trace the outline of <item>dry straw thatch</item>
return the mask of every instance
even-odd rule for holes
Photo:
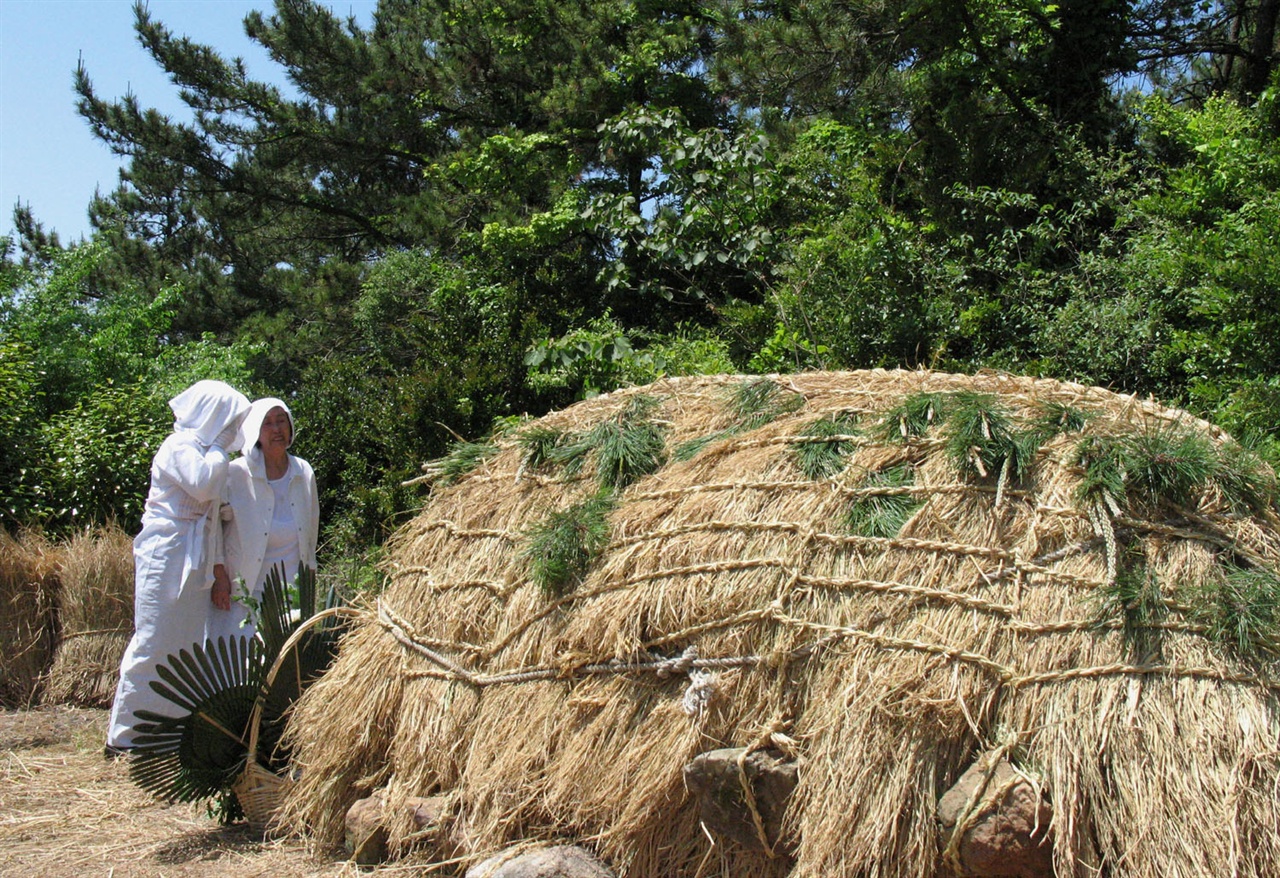
[[[28,707],[37,695],[41,681],[51,662],[54,648],[54,592],[57,582],[58,550],[37,532],[23,532],[17,539],[0,528],[0,706]]]
[[[333,841],[349,802],[384,786],[392,808],[407,795],[451,794],[457,857],[471,861],[520,840],[571,839],[589,844],[621,875],[935,876],[947,874],[946,844],[934,816],[938,797],[981,755],[1003,754],[1052,796],[1055,868],[1060,876],[1278,876],[1280,811],[1274,623],[1280,550],[1268,473],[1211,426],[1150,402],[1056,381],[879,370],[769,377],[675,379],[586,401],[498,438],[472,471],[437,486],[422,513],[393,536],[381,609],[347,637],[335,666],[297,704],[288,733],[301,774],[281,818]],[[682,784],[682,766],[705,749],[771,745],[796,753],[801,777],[775,857],[711,843]],[[630,466],[607,431],[630,420],[648,425],[633,447],[661,437],[659,468]],[[555,570],[540,553],[557,551],[548,522],[585,537]],[[403,842],[411,827],[395,824],[391,839]]]
[[[60,583],[57,598],[60,635],[41,698],[46,704],[71,704],[87,707],[109,707],[114,694],[121,659],[133,629],[133,568],[132,539],[116,525],[78,532],[67,541],[62,552]]]

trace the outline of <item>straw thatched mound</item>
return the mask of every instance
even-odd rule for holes
[[[405,797],[448,794],[454,807],[448,855],[471,863],[522,839],[587,844],[620,875],[936,876],[955,862],[935,815],[939,797],[976,760],[1002,757],[1050,796],[1055,870],[1061,876],[1280,876],[1280,821],[1275,629],[1280,555],[1270,473],[1209,425],[1141,400],[1048,380],[876,371],[771,377],[675,379],[587,401],[442,461],[430,503],[388,545],[389,582],[377,610],[346,639],[334,668],[298,703],[288,732],[301,773],[281,816],[334,841],[350,802],[383,788],[392,814]],[[722,747],[770,748],[799,760],[799,784],[772,856],[708,837],[682,780],[683,766],[700,753]],[[390,826],[393,845],[413,832],[407,819]]]
[[[49,667],[54,651],[54,592],[57,583],[58,551],[38,533],[25,532],[17,539],[0,529],[0,705],[11,707],[27,707],[37,695],[42,677]]]
[[[109,526],[93,530],[81,531],[70,538],[63,548],[57,600],[60,634],[41,697],[45,704],[70,704],[87,707],[110,707],[119,676],[119,666],[133,629],[133,572],[132,539],[118,527]]]

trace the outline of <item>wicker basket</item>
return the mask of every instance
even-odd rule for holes
[[[334,607],[319,612],[303,622],[286,640],[266,676],[260,693],[251,712],[248,725],[247,755],[245,769],[232,785],[231,789],[242,809],[251,828],[264,834],[269,830],[280,805],[292,785],[291,780],[272,771],[259,762],[257,752],[265,693],[269,691],[288,653],[293,650],[312,625],[325,618],[338,615],[358,615],[354,610],[344,607]]]

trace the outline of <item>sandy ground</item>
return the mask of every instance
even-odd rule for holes
[[[102,750],[107,716],[104,710],[51,707],[32,710],[0,712],[0,875],[4,878],[91,878],[215,876],[301,878],[313,876],[404,875],[416,871],[407,865],[360,869],[344,861],[342,851],[314,851],[298,839],[264,841],[243,825],[224,827],[205,815],[203,806],[167,805],[157,801],[130,781],[124,760],[104,760]]]

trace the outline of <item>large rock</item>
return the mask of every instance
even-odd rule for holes
[[[955,851],[960,874],[969,878],[1053,878],[1053,852],[1050,831],[1052,808],[1042,792],[1015,771],[1007,761],[1001,759],[992,766],[980,759],[939,799],[938,814],[945,840],[951,840],[958,823],[963,824],[963,832]],[[968,809],[977,808],[976,820],[967,820]]]
[[[357,865],[375,865],[386,860],[388,855],[387,845],[388,835],[384,792],[380,790],[369,797],[353,803],[346,813],[344,846],[349,856]],[[413,821],[415,833],[424,833],[440,827],[448,805],[448,797],[437,796],[424,798],[412,797],[405,801],[405,806]]]
[[[577,846],[561,845],[517,853],[518,848],[494,856],[468,869],[464,878],[615,878],[614,874],[587,851]]]
[[[708,829],[730,839],[751,850],[766,851],[766,843],[762,839],[743,790],[738,767],[744,748],[729,748],[702,753],[684,767],[684,777],[687,788],[699,801],[701,819]],[[787,759],[781,751],[769,749],[751,751],[742,764],[770,850],[777,844],[788,800],[798,783],[798,765]]]

